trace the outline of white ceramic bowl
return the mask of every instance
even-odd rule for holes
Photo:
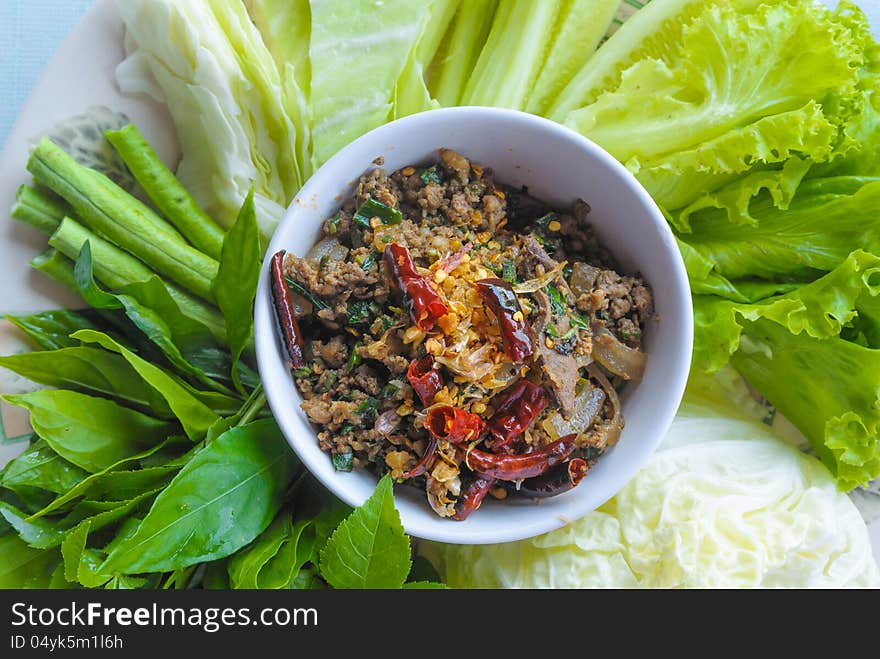
[[[406,531],[413,536],[451,543],[483,544],[517,540],[553,530],[590,512],[612,496],[635,475],[665,435],[683,395],[691,357],[693,327],[691,299],[685,269],[670,229],[650,196],[624,167],[593,142],[558,124],[533,115],[495,108],[463,107],[430,111],[403,118],[369,132],[340,151],[312,176],[289,207],[268,248],[256,300],[255,327],[258,365],[269,403],[285,436],[306,467],[337,496],[353,506],[361,505],[375,489],[376,477],[368,472],[336,473],[327,454],[319,450],[315,430],[299,407],[301,399],[286,365],[271,304],[268,266],[271,255],[282,249],[303,256],[318,239],[321,224],[353,193],[357,180],[381,155],[389,172],[407,165],[436,160],[438,148],[448,147],[495,171],[496,180],[514,186],[526,185],[534,197],[566,210],[578,196],[591,204],[590,221],[600,239],[616,258],[624,273],[641,272],[653,290],[658,319],[646,328],[645,341],[648,363],[643,382],[627,384],[621,396],[626,425],[618,444],[606,452],[578,487],[563,495],[538,502],[516,497],[497,502],[488,496],[482,507],[463,522],[440,518],[429,507],[424,491],[407,486],[395,486],[396,503]]]

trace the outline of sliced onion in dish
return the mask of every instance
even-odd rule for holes
[[[647,361],[647,357],[645,353],[639,350],[628,347],[621,342],[606,328],[594,323],[592,326],[593,338],[592,357],[610,372],[627,380],[642,380]]]
[[[602,388],[587,385],[575,399],[573,412],[567,420],[561,413],[557,412],[547,417],[542,423],[544,429],[554,441],[564,436],[574,433],[581,434],[586,432],[592,426],[606,399],[606,395]]]
[[[594,364],[588,367],[588,374],[599,383],[612,405],[613,417],[593,430],[594,435],[592,445],[602,448],[615,444],[619,438],[624,426],[624,422],[620,400],[616,390],[608,379],[597,365]]]
[[[321,240],[315,244],[307,254],[308,258],[320,259],[326,256],[333,261],[343,261],[348,255],[349,249],[340,243],[336,238],[330,237]]]
[[[535,292],[544,288],[555,280],[562,272],[567,262],[560,262],[557,266],[540,276],[512,286],[515,293],[520,294]]]

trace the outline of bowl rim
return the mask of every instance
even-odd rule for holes
[[[458,106],[424,111],[391,121],[364,134],[341,149],[316,170],[297,193],[278,224],[268,246],[261,271],[254,311],[255,344],[258,368],[268,402],[283,434],[305,468],[337,497],[353,507],[362,505],[366,499],[352,492],[353,488],[338,478],[324,478],[320,470],[313,469],[310,457],[299,450],[305,438],[286,428],[277,410],[290,403],[272,383],[265,373],[285,360],[276,337],[276,318],[270,302],[269,266],[272,255],[285,246],[282,242],[283,227],[292,222],[302,208],[302,199],[311,199],[316,193],[315,188],[327,188],[322,179],[340,163],[349,160],[364,144],[375,143],[377,154],[390,149],[382,145],[394,143],[393,136],[400,130],[429,130],[432,122],[448,117],[457,117],[459,121],[505,121],[521,130],[547,130],[567,140],[572,140],[595,161],[626,182],[627,188],[645,208],[659,232],[667,253],[676,286],[672,296],[683,317],[674,319],[680,326],[676,343],[680,348],[675,370],[665,380],[666,401],[649,441],[640,440],[642,447],[637,459],[615,479],[615,488],[603,499],[587,510],[580,510],[576,519],[593,511],[621,490],[642,468],[666,435],[683,397],[691,364],[694,325],[692,300],[685,266],[671,229],[655,201],[627,168],[593,141],[565,126],[548,119],[516,110],[478,106]],[[564,526],[551,510],[537,521],[508,528],[497,528],[472,536],[460,530],[464,525],[438,516],[429,523],[408,522],[401,511],[402,522],[408,534],[422,539],[459,544],[489,544],[527,539]],[[308,441],[317,442],[313,424],[308,437]],[[338,193],[334,198],[343,203],[344,197]],[[347,185],[343,181],[336,186],[341,189]],[[319,456],[327,460],[327,454],[322,451]]]

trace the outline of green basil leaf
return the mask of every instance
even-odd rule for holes
[[[211,378],[203,366],[215,372],[219,367],[224,374],[229,371],[225,364],[216,364],[218,354],[211,331],[202,323],[184,314],[179,305],[170,294],[164,282],[156,275],[142,281],[134,282],[123,288],[119,294],[110,294],[99,288],[93,277],[90,245],[86,241],[75,264],[78,291],[90,305],[98,309],[123,309],[126,316],[162,353],[175,368],[214,389],[227,393],[231,392]]]
[[[65,390],[39,390],[28,394],[2,396],[9,403],[29,410],[31,424],[35,432],[42,438],[60,455],[73,464],[91,473],[97,472],[130,455],[158,443],[170,434],[173,428],[168,422],[159,420],[105,399]]]
[[[162,418],[174,416],[165,401],[152,386],[146,383],[122,357],[107,351],[84,346],[77,346],[48,351],[37,351],[0,357],[0,365],[33,381],[56,388],[69,389],[115,399],[122,403],[133,406]]]
[[[46,350],[54,350],[78,345],[77,341],[69,338],[70,334],[80,329],[97,329],[102,319],[99,312],[89,309],[77,311],[55,310],[32,314],[8,314],[3,317],[18,327],[32,340],[40,347]]]
[[[195,440],[203,438],[211,426],[220,417],[181,384],[162,369],[140,357],[120,344],[104,333],[91,330],[80,330],[72,336],[86,343],[96,343],[105,349],[118,354],[131,366],[144,381],[148,383],[162,396],[173,413],[180,421],[188,437]]]
[[[25,513],[6,502],[0,500],[0,513],[26,543],[33,547],[45,549],[59,546],[72,528],[89,519],[92,532],[113,524],[127,516],[144,502],[155,497],[159,489],[142,493],[132,499],[121,501],[82,501],[62,518],[42,518],[28,523]]]
[[[226,234],[223,242],[218,272],[212,283],[212,292],[225,320],[227,338],[232,355],[232,365],[231,370],[233,381],[238,389],[242,390],[237,365],[241,355],[253,336],[253,308],[261,265],[260,231],[256,219],[253,187],[251,187],[235,222]]]
[[[47,588],[52,583],[53,574],[61,562],[61,557],[58,551],[50,551],[33,548],[29,546],[15,534],[0,536],[0,589],[34,589]]]
[[[258,589],[258,575],[269,560],[276,555],[286,540],[292,528],[292,518],[289,510],[283,510],[272,523],[257,539],[230,558],[227,564],[230,584],[233,589]]]
[[[274,420],[267,419],[230,429],[195,454],[159,496],[135,533],[113,549],[100,571],[126,574],[172,570],[230,555],[251,541],[268,526],[281,506],[288,486],[296,470],[296,462]]]
[[[0,474],[0,486],[15,491],[22,486],[38,488],[61,495],[71,489],[88,476],[87,472],[65,460],[59,455],[43,440],[39,440],[9,462]]]
[[[148,467],[133,471],[116,471],[130,463],[138,462],[154,454],[174,441],[174,437],[169,439],[143,452],[125,458],[96,473],[90,475],[63,492],[50,503],[37,512],[29,516],[26,521],[30,522],[62,508],[77,498],[88,496],[97,497],[108,494],[121,499],[133,498],[141,492],[157,487],[180,467],[176,464]]]
[[[399,588],[403,586],[411,566],[409,539],[404,532],[399,515],[394,505],[392,480],[386,473],[379,482],[375,491],[368,500],[339,525],[320,554],[320,570],[327,582],[335,588]]]
[[[294,524],[279,551],[270,559],[259,573],[257,583],[257,587],[261,589],[279,589],[288,588],[297,576],[300,570],[310,559],[316,539],[316,533],[311,520],[298,520]]]

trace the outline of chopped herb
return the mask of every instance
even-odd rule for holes
[[[620,330],[619,334],[622,339],[629,340],[636,340],[641,338],[642,334],[640,329],[637,328],[632,330]]]
[[[551,212],[537,219],[536,219],[534,223],[537,229],[543,233],[549,230],[548,225],[553,221],[558,219],[556,213]]]
[[[352,424],[345,424],[340,430],[340,434],[344,434],[343,435],[352,433],[355,429],[355,426]]]
[[[381,241],[386,244],[391,242],[393,239],[391,235],[385,234],[381,236]]]
[[[366,271],[370,270],[376,263],[376,261],[379,256],[378,252],[372,251],[362,260],[360,264],[362,269]]]
[[[334,371],[329,371],[324,378],[324,382],[321,386],[320,392],[323,393],[331,390],[335,386],[338,381],[338,374]]]
[[[375,422],[377,410],[381,402],[375,397],[370,396],[362,401],[355,410],[355,413],[361,414],[363,424],[368,426],[373,424]]]
[[[390,316],[386,314],[382,314],[378,319],[380,323],[380,331],[385,331],[394,325],[395,319]]]
[[[388,383],[382,390],[380,395],[384,399],[390,399],[394,398],[400,389],[398,386],[392,383]]]
[[[607,320],[610,318],[609,317],[607,312],[603,310],[597,310],[595,313],[596,318],[603,320]]]
[[[353,468],[353,453],[337,453],[332,455],[332,463],[336,471],[341,472],[351,472]]]
[[[354,326],[367,323],[373,315],[376,315],[382,310],[375,301],[357,300],[348,305],[346,317],[348,325]]]
[[[571,325],[580,329],[589,330],[590,327],[589,319],[579,314],[572,313],[569,317]]]
[[[362,414],[370,412],[374,412],[379,406],[380,402],[376,397],[369,396],[359,404],[355,411],[357,413]]]
[[[553,285],[549,285],[546,289],[550,297],[551,309],[554,314],[561,315],[565,314],[567,310],[567,303],[557,287]]]
[[[577,332],[577,328],[571,327],[564,335],[560,335],[559,331],[553,323],[549,323],[546,328],[547,334],[553,338],[559,341],[566,341],[572,337]]]
[[[338,230],[338,226],[342,218],[341,211],[337,211],[337,213],[331,217],[328,221],[328,232],[331,234],[335,234]]]
[[[571,264],[566,264],[563,268],[563,275],[566,280],[570,280],[573,272],[573,268]]]
[[[319,271],[324,269],[324,268],[329,261],[330,259],[329,255],[325,255],[320,258],[318,267]]]
[[[292,370],[292,374],[297,378],[305,378],[311,376],[312,372],[310,367],[303,367]]]
[[[373,217],[377,217],[386,225],[394,225],[399,224],[402,220],[402,216],[399,210],[390,207],[380,202],[373,199],[369,199],[357,209],[353,218],[359,225],[365,229],[371,229],[370,221]]]
[[[395,314],[399,314],[402,313],[402,309],[396,306],[390,305],[388,307],[389,311],[390,311]]]
[[[331,308],[329,304],[313,294],[290,277],[285,277],[286,281],[288,285],[292,290],[306,299],[314,306],[316,310],[322,310]]]
[[[442,182],[442,178],[437,170],[437,166],[435,165],[430,167],[423,170],[419,175],[421,179],[426,185],[430,183],[439,184]]]
[[[515,262],[511,260],[504,260],[502,267],[502,279],[511,284],[517,283],[517,274]]]
[[[346,364],[346,370],[349,374],[363,362],[362,358],[358,352],[359,343],[356,343],[352,348]]]

